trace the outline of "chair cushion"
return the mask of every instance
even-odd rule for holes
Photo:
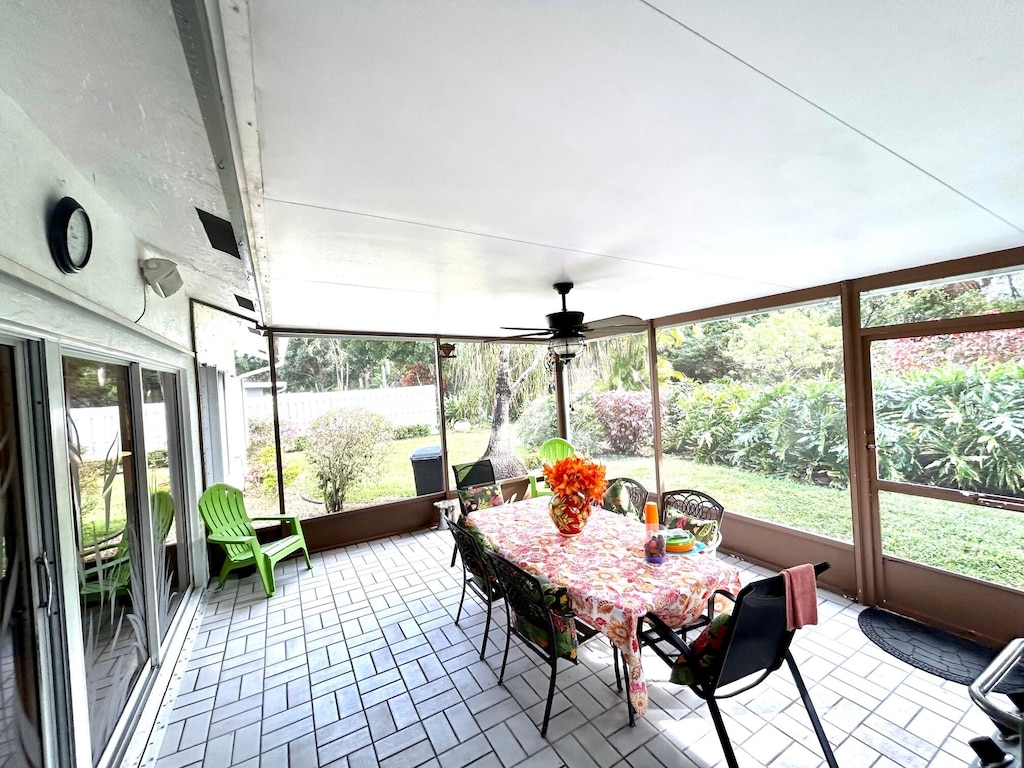
[[[633,517],[637,516],[637,511],[633,505],[632,501],[627,488],[621,480],[615,480],[608,488],[603,497],[602,505],[604,509],[623,515]]]
[[[689,531],[699,541],[709,545],[715,539],[718,526],[717,521],[688,516],[670,509],[666,512],[666,528],[671,529],[681,529]]]
[[[684,655],[680,655],[673,666],[670,677],[670,682],[682,685],[691,685],[700,681],[694,671],[694,666],[706,673],[714,664],[722,651],[727,630],[731,617],[731,613],[720,613],[708,624],[702,632],[689,646],[692,656],[689,662]]]
[[[496,483],[471,486],[464,489],[459,489],[458,493],[464,514],[468,514],[475,511],[500,505],[504,503],[500,486]]]
[[[570,612],[570,608],[566,592],[541,579],[545,603],[552,612],[551,617],[555,635],[556,649],[557,656],[570,660],[576,661],[579,643],[574,620],[561,614]],[[548,630],[538,626],[528,619],[517,614],[514,617],[516,629],[535,644],[548,650]]]
[[[468,516],[462,515],[456,522],[462,529],[470,533],[484,551],[493,549],[488,539],[476,526]]]

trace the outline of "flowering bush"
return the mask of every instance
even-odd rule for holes
[[[422,362],[416,362],[406,368],[402,374],[399,385],[403,387],[413,386],[428,385],[434,383],[434,375],[433,368]]]
[[[976,362],[995,363],[1014,362],[1024,359],[1024,329],[1015,328],[980,332],[976,331],[921,337],[898,338],[892,342],[893,362],[899,372],[922,370],[926,371],[948,365],[966,367]]]
[[[306,453],[309,464],[315,473],[328,514],[342,510],[347,488],[351,485],[377,477],[394,433],[394,426],[380,414],[356,408],[349,409],[339,408],[327,412],[311,422]]]
[[[269,418],[251,418],[248,422],[247,458],[251,461],[257,459],[266,447],[274,447],[273,421]],[[300,436],[298,427],[293,423],[287,420],[281,420],[279,424],[280,428],[282,449],[285,453],[297,450],[296,443]]]
[[[581,456],[570,456],[557,460],[553,465],[545,464],[543,468],[543,476],[556,496],[568,499],[574,497],[584,503],[595,503],[600,502],[606,489],[605,467]]]
[[[599,394],[594,397],[594,410],[606,434],[609,446],[613,453],[631,455],[642,455],[650,452],[653,444],[653,421],[651,407],[651,395],[649,391],[625,391],[617,390]]]

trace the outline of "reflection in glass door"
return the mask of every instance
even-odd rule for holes
[[[150,657],[144,595],[143,565],[133,456],[134,438],[130,416],[128,368],[120,365],[67,357],[63,361],[71,468],[71,480],[79,557],[79,585],[93,761],[96,765],[125,709],[131,691]]]
[[[1024,329],[1013,328],[874,340],[870,345],[877,478],[883,553],[993,583],[1024,590],[1024,514],[1012,510],[1024,507]]]
[[[183,492],[181,448],[178,429],[178,409],[176,377],[173,373],[142,369],[143,398],[143,427],[147,456],[147,487],[149,494],[157,573],[156,597],[157,607],[157,620],[161,639],[165,636],[187,585],[187,547],[178,545],[179,540],[184,542]]]
[[[31,568],[28,550],[29,539],[26,528],[26,509],[22,486],[22,476],[17,447],[20,443],[18,437],[13,348],[0,344],[0,766],[43,766],[39,692],[39,663],[34,610],[30,588]]]

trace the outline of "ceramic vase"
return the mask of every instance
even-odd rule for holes
[[[565,537],[574,537],[579,535],[585,526],[591,514],[591,507],[589,503],[576,497],[566,497],[552,496],[549,502],[549,511],[551,518],[560,534]]]

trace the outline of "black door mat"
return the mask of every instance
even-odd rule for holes
[[[861,612],[858,620],[860,628],[869,639],[886,652],[917,668],[948,680],[967,685],[973,682],[996,656],[997,651],[951,633],[884,610],[871,607]],[[994,689],[998,692],[1024,690],[1024,664],[1018,664],[1016,669]]]

